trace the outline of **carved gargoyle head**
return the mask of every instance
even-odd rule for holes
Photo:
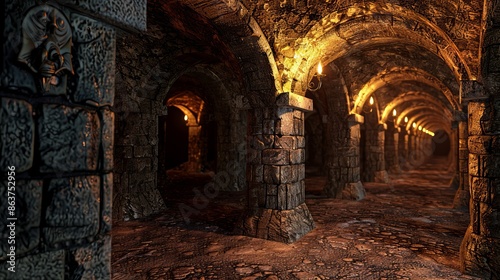
[[[73,68],[71,60],[72,32],[68,21],[64,14],[52,4],[48,3],[40,3],[39,5],[32,8],[28,11],[22,23],[23,41],[22,48],[18,56],[18,60],[26,64],[38,77],[41,83],[41,88],[44,93],[57,94],[65,93],[66,81],[66,74],[69,73],[73,74]]]

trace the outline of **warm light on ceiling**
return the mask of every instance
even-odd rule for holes
[[[408,117],[406,115],[404,119],[405,123],[409,122],[408,121]]]
[[[185,122],[186,121],[188,121],[188,116],[186,114],[184,117]]]
[[[412,124],[413,129],[414,128],[418,127],[417,126],[415,122]]]
[[[393,109],[393,117],[396,117],[397,113],[396,109]]]
[[[422,126],[419,126],[418,129],[419,130],[421,131],[422,130]]]
[[[374,103],[374,101],[373,96],[370,96],[369,103],[371,105],[375,104]]]
[[[322,75],[323,68],[321,62],[319,62],[317,68],[317,73],[318,75]]]

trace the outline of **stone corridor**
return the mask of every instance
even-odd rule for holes
[[[0,240],[0,279],[237,279],[344,279],[466,279],[472,277],[500,280],[500,0],[8,0],[0,2],[2,37],[0,83]]]
[[[366,183],[366,198],[361,201],[348,201],[318,196],[317,188],[325,181],[320,177],[306,178],[306,202],[316,223],[316,228],[294,244],[286,244],[232,234],[231,228],[242,207],[243,196],[221,195],[210,202],[209,206],[201,213],[192,217],[192,222],[187,225],[182,218],[176,205],[190,199],[191,190],[202,178],[180,186],[184,189],[185,196],[169,206],[169,209],[153,217],[134,221],[117,223],[112,230],[112,263],[113,279],[278,279],[473,279],[459,272],[459,247],[468,223],[468,214],[452,208],[455,190],[448,187],[452,174],[447,172],[446,158],[434,158],[417,169],[404,172],[396,177],[391,176],[392,184]]]

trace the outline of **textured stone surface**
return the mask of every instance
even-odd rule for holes
[[[37,88],[33,74],[30,72],[29,68],[22,64],[12,63],[18,57],[19,48],[22,44],[21,28],[24,17],[24,13],[35,3],[27,1],[5,1],[5,6],[3,18],[4,23],[3,34],[3,42],[2,60],[0,60],[3,65],[2,71],[0,74],[0,85],[5,88],[10,87],[27,89],[30,94],[34,94],[37,92]]]
[[[64,279],[65,275],[65,250],[60,250],[33,255],[31,255],[17,259],[16,272],[12,273],[7,270],[7,263],[1,263],[2,269],[0,269],[0,279],[11,279],[15,280],[26,279]]]
[[[1,98],[0,117],[0,168],[6,171],[8,166],[15,166],[17,172],[25,171],[32,167],[34,152],[34,142],[35,126],[32,115],[32,106],[25,101],[7,98]]]
[[[284,210],[260,209],[249,212],[243,220],[237,227],[237,232],[241,234],[248,235],[254,237],[287,243],[295,242],[308,232],[314,228],[314,222],[305,203],[298,206],[290,210]]]
[[[0,219],[5,222],[0,224],[0,232],[2,240],[7,240],[9,233],[6,227],[9,218],[16,217],[16,254],[20,255],[28,252],[34,249],[39,245],[40,239],[40,235],[41,219],[40,215],[42,208],[42,180],[17,180],[15,186],[15,216],[8,215],[7,193],[8,189],[7,181],[0,181],[0,194],[6,201],[0,205]],[[0,245],[0,260],[4,260],[7,256],[9,243],[3,241]]]
[[[44,105],[42,115],[38,120],[38,131],[40,138],[40,155],[42,164],[40,168],[41,172],[73,171],[76,170],[94,170],[97,168],[99,144],[100,140],[100,123],[96,112],[78,108],[74,108],[58,105]]]
[[[344,188],[342,191],[342,195],[341,197],[342,199],[353,200],[361,200],[366,196],[366,192],[363,185],[359,180],[358,182],[352,183],[348,183]]]
[[[108,235],[96,242],[93,242],[86,246],[71,250],[68,255],[71,265],[69,274],[72,279],[107,279],[111,278],[111,268],[110,264],[111,252],[111,237]]]
[[[89,18],[74,13],[71,18],[75,43],[75,52],[74,56],[80,67],[76,67],[75,76],[70,78],[70,95],[75,102],[86,102],[93,105],[113,105],[114,96],[115,50],[115,34],[114,29],[104,24]]]
[[[107,171],[112,171],[114,164],[114,158],[113,154],[114,148],[114,140],[115,134],[114,136],[115,117],[114,112],[106,109],[105,110],[101,110],[100,114],[101,130],[101,145],[103,153],[102,160],[102,170]]]
[[[100,226],[101,233],[108,233],[111,231],[112,223],[112,218],[113,196],[113,173],[109,173],[101,176],[101,181],[102,185],[101,192],[101,214],[100,212],[101,218],[101,228]]]
[[[500,275],[497,268],[500,266],[499,258],[495,258],[500,254],[500,243],[498,239],[494,238],[489,238],[473,233],[471,227],[469,227],[461,244],[461,269],[464,273],[471,274],[481,277],[483,279],[496,279],[500,277]]]
[[[116,0],[110,1],[88,0],[83,1],[71,0],[64,0],[60,3],[77,7],[83,10],[87,13],[104,19],[123,27],[130,27],[142,30],[146,30],[146,7],[147,1],[143,0]]]
[[[59,179],[53,179],[47,187],[47,201],[51,202],[46,206],[45,215],[43,218],[44,223],[43,234],[44,240],[51,246],[64,241],[73,241],[94,236],[97,232],[99,228],[100,214],[100,190],[101,184],[99,176],[89,176],[87,177],[79,177]]]
[[[277,106],[289,107],[305,111],[312,111],[313,109],[313,104],[312,100],[296,94],[290,93],[286,92],[288,93],[283,93],[278,96],[276,102]]]

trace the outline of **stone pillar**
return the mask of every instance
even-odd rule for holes
[[[400,128],[395,126],[394,123],[390,123],[387,127],[385,138],[385,156],[386,166],[389,172],[396,174],[401,174],[400,161],[400,156],[399,158],[400,151],[399,147],[400,141],[399,137],[400,133]]]
[[[450,142],[450,155],[449,153],[450,165],[448,171],[452,172],[454,175],[449,184],[450,188],[454,189],[458,189],[460,180],[459,177],[459,169],[458,171],[459,165],[458,163],[459,159],[459,135],[458,126],[459,122],[453,121],[451,125],[452,131],[451,129]]]
[[[200,139],[202,126],[198,125],[188,125],[188,160],[186,168],[186,171],[191,172],[201,172],[201,144]]]
[[[372,151],[376,158],[376,165],[375,163],[376,169],[374,175],[374,182],[385,183],[391,183],[386,169],[385,154],[385,136],[387,129],[387,124],[379,124],[377,128],[376,139],[376,145]]]
[[[241,224],[237,225],[237,232],[254,237],[289,243],[297,240],[314,228],[314,222],[305,203],[305,162],[304,111],[312,111],[312,100],[295,94],[283,93],[277,97],[277,107],[254,110],[252,133],[249,137],[249,154],[247,171],[248,189],[248,210]]]
[[[468,124],[464,113],[463,120],[458,123],[458,135],[459,139],[458,148],[458,162],[459,182],[457,191],[454,198],[453,207],[459,209],[463,209],[467,210],[469,206],[470,195],[469,184],[468,161],[469,154],[468,147]]]
[[[408,156],[407,167],[409,169],[413,169],[415,165],[416,155],[415,156],[416,150],[416,136],[414,131],[410,130],[408,133],[408,148],[407,152]]]
[[[408,154],[409,140],[409,136],[408,132],[405,127],[401,127],[403,128],[400,128],[399,141],[398,149],[399,161],[399,167],[406,170],[409,169],[408,160],[409,162]]]
[[[2,70],[0,78],[0,171],[3,175],[0,181],[0,236],[0,279],[111,279],[110,263],[111,237],[110,239],[113,178],[114,115],[115,29],[109,22],[128,28],[146,29],[146,1],[57,1],[61,5],[44,4],[40,1],[7,0],[3,4],[3,27]],[[15,193],[15,205],[8,211],[7,197]],[[10,169],[12,177],[6,177]],[[12,226],[7,229],[7,220]],[[46,20],[39,18],[43,14]]]
[[[469,81],[466,86],[471,89],[463,92],[463,99],[468,101],[468,148],[469,152],[468,165],[470,192],[470,222],[460,249],[461,272],[472,274],[485,279],[500,279],[500,214],[500,163],[500,130],[499,99],[496,95],[488,96],[486,90],[492,90],[493,86],[482,89],[481,85],[475,81]],[[487,52],[493,51],[498,52],[498,45],[487,48]],[[500,76],[495,83],[500,84]],[[498,88],[493,93],[499,93]],[[494,68],[499,68],[496,63]]]
[[[415,133],[415,143],[414,156],[415,161],[414,165],[417,167],[423,164],[425,160],[425,158],[423,152],[423,132],[419,130],[416,130]]]
[[[387,126],[386,124],[378,124],[372,127],[366,126],[366,131],[365,152],[366,158],[364,163],[364,167],[363,174],[360,175],[364,181],[371,182],[378,182],[389,183],[389,178],[387,172],[385,169],[385,157],[384,153],[385,133]]]
[[[337,128],[336,133],[340,138],[333,141],[334,145],[332,145],[333,151],[327,159],[328,179],[324,192],[328,197],[332,197],[344,199],[360,200],[365,197],[365,190],[360,179],[360,133],[361,125],[364,121],[363,115],[353,114],[348,116],[348,121],[344,124],[339,124],[333,125],[333,128]]]

